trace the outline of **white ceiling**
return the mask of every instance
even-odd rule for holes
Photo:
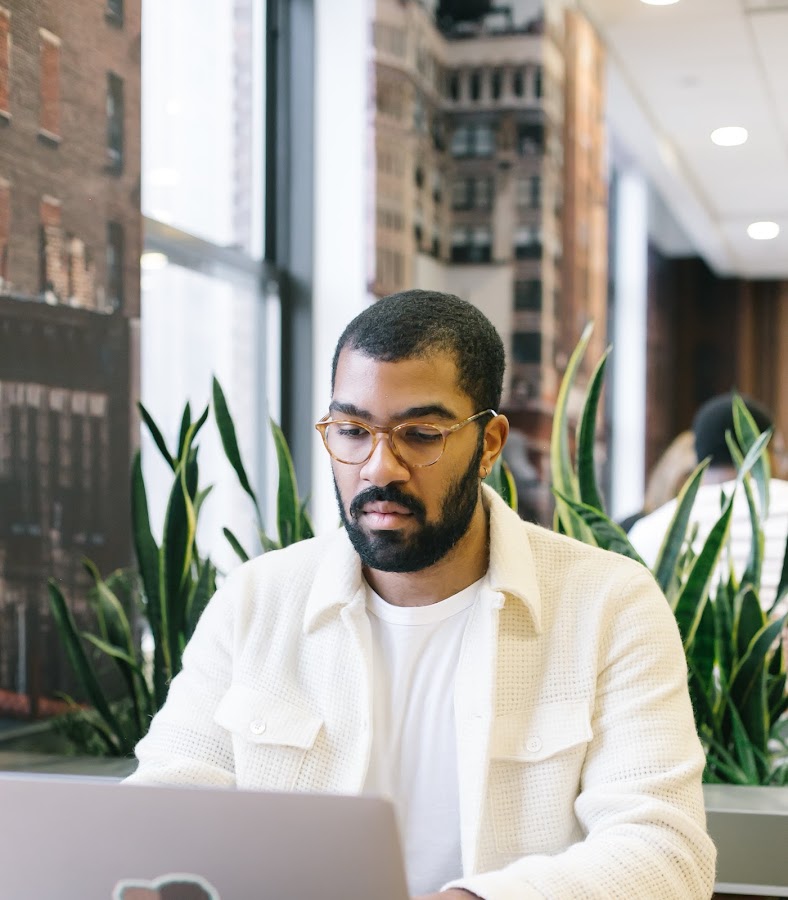
[[[683,231],[690,246],[720,274],[754,278],[788,278],[788,0],[682,0],[670,6],[649,6],[638,0],[576,0],[607,44],[609,61],[608,102],[613,146],[645,171]],[[724,125],[744,125],[750,138],[743,146],[726,148],[711,143],[710,131]],[[745,233],[748,223],[767,219],[779,223],[780,235],[772,241],[753,241]],[[681,238],[664,249],[683,254],[689,249]]]

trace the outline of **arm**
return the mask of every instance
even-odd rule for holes
[[[230,578],[209,602],[183,654],[183,667],[173,680],[165,703],[153,719],[148,733],[138,744],[135,750],[139,763],[137,770],[126,781],[132,783],[233,786],[235,781],[231,740],[227,732],[212,720],[219,701],[229,686],[231,674],[232,618],[233,579]]]
[[[595,900],[636,897],[640,900],[708,900],[712,892],[715,849],[706,833],[701,778],[705,758],[696,735],[688,691],[685,659],[674,617],[649,573],[644,568],[607,599],[596,641],[598,658],[591,740],[587,749],[574,811],[585,838],[554,855],[536,854],[522,858],[499,870],[474,874],[446,885],[468,889],[486,900],[554,900]]]

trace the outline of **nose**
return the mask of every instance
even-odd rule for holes
[[[396,455],[392,449],[390,434],[378,433],[376,442],[371,456],[362,466],[359,474],[364,481],[381,487],[391,483],[408,481],[410,477],[410,470]]]

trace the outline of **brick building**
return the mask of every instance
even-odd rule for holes
[[[607,189],[604,167],[604,50],[587,22],[559,2],[545,3],[544,12],[528,21],[514,22],[508,6],[469,18],[446,16],[439,27],[428,4],[414,0],[377,0],[373,20],[373,154],[370,177],[375,204],[374,261],[369,288],[379,296],[413,286],[457,293],[483,309],[502,335],[508,356],[503,405],[519,436],[511,441],[512,467],[522,473],[523,514],[547,522],[552,504],[549,492],[549,437],[561,373],[587,319],[596,319],[595,345],[588,359],[595,359],[604,345],[607,295]],[[443,14],[469,6],[446,2],[441,4]]]
[[[16,695],[14,710],[35,716],[43,699],[60,690],[77,690],[51,627],[45,581],[52,574],[62,582],[78,619],[87,618],[86,579],[79,562],[83,556],[93,558],[104,572],[130,561],[128,482],[138,373],[140,218],[140,0],[0,0],[0,690]]]

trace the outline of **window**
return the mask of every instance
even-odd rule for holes
[[[492,99],[499,99],[502,92],[502,73],[500,69],[496,69],[492,71],[491,80],[491,91]]]
[[[491,261],[492,239],[492,232],[489,226],[483,225],[472,229],[463,227],[455,228],[452,233],[451,256],[452,262],[484,263]]]
[[[10,183],[0,177],[0,289],[1,291],[8,278],[8,246],[10,234]]]
[[[543,70],[541,66],[536,66],[534,73],[534,96],[540,99],[543,95]]]
[[[124,293],[123,289],[124,263],[124,235],[123,228],[119,223],[109,222],[107,229],[106,280],[107,302],[108,307],[114,311],[121,309],[123,305]]]
[[[43,137],[57,143],[60,139],[60,39],[53,34],[43,29],[39,29],[40,45],[40,97],[39,134]]]
[[[492,177],[486,176],[477,179],[475,184],[474,195],[475,206],[480,209],[488,210],[492,207],[493,195],[493,181]]]
[[[513,357],[515,362],[527,364],[539,363],[541,360],[541,334],[538,332],[521,332],[513,334]]]
[[[525,156],[539,154],[543,152],[544,148],[544,126],[538,123],[520,124],[518,131],[518,146],[520,155]]]
[[[475,138],[475,155],[480,156],[488,156],[493,154],[495,150],[495,144],[494,133],[491,127],[485,125],[481,125],[476,127]]]
[[[473,202],[473,180],[469,178],[460,178],[454,181],[452,189],[452,207],[457,210],[467,209],[471,207]]]
[[[476,70],[471,73],[470,82],[470,94],[471,100],[476,101],[480,100],[482,89],[482,76],[480,71]]]
[[[69,277],[66,254],[64,238],[61,226],[61,204],[59,200],[45,195],[40,202],[40,250],[39,255],[40,291],[50,301],[63,300],[68,296],[69,286]]]
[[[439,170],[435,169],[432,172],[432,194],[434,203],[439,204],[441,201],[443,193],[443,182],[441,174]]]
[[[107,0],[105,13],[107,21],[108,21],[116,25],[122,26],[123,22],[123,16],[124,12],[123,5],[123,0]]]
[[[113,73],[108,73],[107,84],[107,148],[108,166],[110,170],[117,173],[121,171],[123,167],[124,137],[124,105],[123,80]]]
[[[459,100],[460,94],[460,82],[459,75],[457,72],[453,72],[449,75],[448,84],[448,92],[450,99],[455,101]]]
[[[414,179],[416,187],[420,189],[423,187],[424,181],[424,174],[423,170],[421,166],[416,166],[414,173]]]
[[[431,255],[436,258],[439,258],[441,253],[441,235],[439,227],[435,226],[433,230],[431,246]]]
[[[476,227],[473,231],[471,238],[470,257],[470,262],[490,262],[491,258],[492,242],[492,235],[491,228],[485,225]]]
[[[519,179],[518,184],[518,205],[522,207],[539,208],[541,203],[541,178],[538,174]]]
[[[523,280],[515,282],[515,309],[522,311],[541,311],[542,305],[542,293],[541,282],[538,280]]]
[[[513,93],[518,97],[522,97],[524,94],[524,74],[523,69],[518,69],[514,71],[513,80]]]
[[[518,229],[515,234],[515,257],[518,259],[537,259],[541,258],[542,252],[542,246],[541,237],[539,233],[529,228],[524,227]]]
[[[461,126],[454,131],[451,144],[451,152],[454,157],[459,157],[468,155],[470,151],[470,135],[467,127]]]
[[[10,114],[9,99],[10,47],[11,43],[10,30],[10,12],[4,8],[0,7],[0,116],[6,117]]]

